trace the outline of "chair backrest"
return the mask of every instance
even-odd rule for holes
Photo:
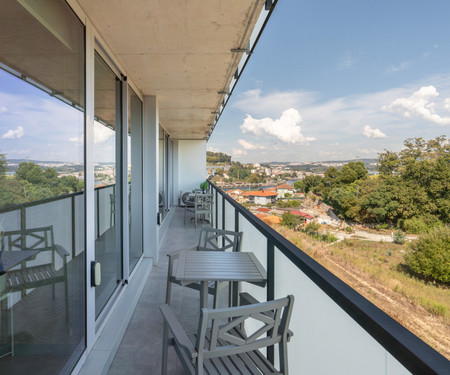
[[[244,306],[218,309],[202,309],[201,312],[195,348],[198,353],[200,364],[203,359],[227,356],[247,352],[281,343],[282,341],[286,343],[287,339],[289,324],[292,312],[294,297],[290,295],[282,299]],[[241,328],[245,322],[251,320],[255,320],[259,324],[255,331],[244,335]],[[208,327],[211,327],[211,331],[207,333]]]
[[[229,249],[232,251],[240,251],[241,244],[242,240],[243,232],[236,232],[232,231],[224,230],[203,226],[200,233],[197,249],[201,251],[209,250],[220,251],[225,251]]]
[[[193,205],[193,203],[190,199],[190,193],[188,192],[186,192],[182,194],[181,199],[181,200],[184,205],[188,204]]]
[[[1,243],[0,245],[1,251],[10,251],[33,250],[38,250],[42,251],[54,249],[54,244],[53,225],[44,227],[27,229],[23,230],[7,231],[1,231]]]
[[[200,194],[195,194],[195,206],[200,208],[203,209],[209,209],[209,211],[212,207],[213,201],[213,196],[209,194],[208,194],[198,193]]]

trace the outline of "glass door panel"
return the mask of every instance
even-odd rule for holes
[[[85,349],[86,335],[86,290],[85,281],[86,273],[84,193],[84,127],[85,123],[84,102],[85,61],[84,27],[64,1],[39,2],[26,2],[7,0],[1,2],[0,21],[0,374],[57,374],[70,373]],[[58,15],[58,22],[52,17],[53,13]]]
[[[142,170],[142,102],[130,87],[128,98],[128,106],[129,110],[128,123],[128,188],[129,210],[128,216],[129,234],[129,268],[131,273],[143,252],[143,234],[142,187],[143,179]]]
[[[121,212],[121,183],[120,179],[121,161],[121,81],[109,67],[97,52],[95,58],[95,100],[94,143],[94,152],[95,196],[96,200],[95,209],[97,227],[96,229],[95,258],[101,265],[101,284],[96,287],[96,318],[100,314],[122,280]]]

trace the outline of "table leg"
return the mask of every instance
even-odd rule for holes
[[[207,308],[208,306],[208,281],[201,281],[200,296],[200,308]]]

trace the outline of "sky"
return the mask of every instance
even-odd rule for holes
[[[433,138],[448,134],[450,121],[450,0],[402,0],[373,2],[357,0],[330,1],[316,0],[279,0],[275,9],[207,145],[209,150],[228,153],[236,160],[247,163],[278,161],[300,162],[375,158],[383,150],[400,151],[405,139],[411,137]],[[83,163],[83,118],[80,112],[0,69],[0,153],[6,153],[9,159],[22,158]],[[114,161],[115,139],[114,132],[97,123],[94,132],[95,138],[94,157],[97,162]]]
[[[83,113],[27,83],[0,69],[0,153],[6,154],[7,159],[26,159],[44,161],[61,161],[82,164],[84,160],[83,134],[84,130],[84,117]],[[107,127],[95,121],[94,126],[94,162],[115,162],[115,132]]]
[[[317,0],[311,1],[279,0],[275,9],[208,143],[208,150],[229,153],[233,159],[246,163],[278,161],[301,162],[374,158],[385,150],[400,151],[406,138],[419,137],[429,139],[448,134],[450,122],[450,25],[448,21],[450,2],[445,0],[409,1],[399,0],[370,2],[357,0],[332,1]]]

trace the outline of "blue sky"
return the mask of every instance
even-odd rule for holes
[[[386,149],[398,151],[407,137],[421,137],[428,139],[447,134],[450,126],[450,25],[450,0],[408,1],[403,0],[370,2],[366,1],[280,0],[223,114],[208,143],[208,149],[232,154],[234,160],[246,162],[339,160],[372,157]],[[0,70],[0,153],[6,153],[8,158],[23,158],[83,162],[83,118],[81,113],[26,83]],[[95,134],[95,161],[114,161],[114,132],[96,123]]]
[[[0,69],[0,153],[6,154],[8,159],[26,159],[46,161],[61,161],[79,163],[84,163],[83,131],[84,127],[84,114],[78,110],[67,105],[55,98],[25,82],[5,72]],[[115,160],[115,139],[113,131],[99,123],[94,122],[94,161],[99,162],[110,162]]]
[[[428,139],[447,134],[450,126],[450,27],[448,20],[450,1],[380,1],[376,2],[358,1],[307,1],[280,0],[223,114],[208,143],[208,149],[232,154],[234,160],[245,162],[336,160],[373,157],[385,149],[399,151],[407,137],[421,137]]]

